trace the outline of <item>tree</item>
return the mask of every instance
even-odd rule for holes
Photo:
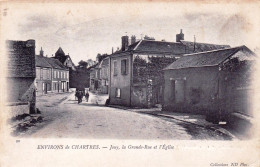
[[[85,68],[87,68],[88,64],[88,62],[81,60],[82,61],[78,62],[78,67]]]
[[[90,67],[94,65],[95,63],[96,62],[91,59],[89,59],[87,60],[88,66],[89,67]]]
[[[108,56],[105,52],[105,54],[102,54],[98,53],[96,57],[96,61],[101,62],[104,58]]]

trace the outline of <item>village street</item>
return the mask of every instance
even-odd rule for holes
[[[84,138],[129,139],[189,139],[204,139],[219,140],[228,139],[227,137],[217,132],[200,127],[194,127],[194,125],[167,118],[162,118],[145,114],[128,111],[104,106],[104,103],[107,96],[97,96],[91,93],[89,102],[85,102],[85,98],[81,104],[77,104],[73,93],[66,93],[64,94],[50,94],[37,97],[37,106],[41,112],[44,118],[43,122],[31,128],[20,136],[31,137],[48,138],[52,137],[65,138]]]

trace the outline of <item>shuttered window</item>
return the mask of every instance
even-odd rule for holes
[[[114,75],[117,75],[117,61],[114,61]]]
[[[129,66],[128,59],[123,59],[125,60],[121,60],[121,74],[123,75],[127,75],[128,74],[128,70]]]

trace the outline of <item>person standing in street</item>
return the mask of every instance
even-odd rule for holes
[[[86,91],[85,98],[86,98],[86,102],[88,102],[89,97],[89,93],[90,92]]]
[[[78,104],[81,103],[81,94],[80,90],[78,91],[77,92]]]
[[[81,91],[78,91],[78,97],[77,95],[78,100],[78,104],[82,102],[82,95]]]
[[[78,100],[78,94],[79,96],[78,90],[76,90],[75,95],[75,100]]]

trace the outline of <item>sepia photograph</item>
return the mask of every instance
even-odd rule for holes
[[[1,65],[1,123],[0,134],[2,142],[9,141],[13,148],[18,146],[27,154],[47,150],[52,154],[56,151],[65,149],[70,150],[119,150],[134,150],[142,155],[148,154],[147,150],[164,150],[165,159],[171,159],[169,150],[184,149],[194,142],[191,148],[202,144],[200,152],[220,141],[226,157],[229,152],[236,152],[235,161],[210,161],[211,157],[192,163],[192,158],[186,164],[182,161],[162,166],[242,166],[260,166],[258,125],[259,111],[258,78],[260,49],[259,28],[259,1],[252,1],[208,3],[187,1],[187,3],[158,1],[126,2],[113,1],[109,2],[78,1],[30,2],[0,2],[1,16]],[[12,154],[4,151],[8,146],[0,146],[0,152],[5,155],[2,160],[3,166],[19,166],[33,163],[9,163],[10,158],[5,157]],[[122,165],[124,166],[160,166],[156,163],[149,164],[145,158],[141,161]],[[101,163],[84,164],[86,166],[123,166],[115,162],[106,165]],[[23,154],[15,148],[12,156]],[[84,141],[91,141],[89,145],[76,144]],[[247,160],[251,150],[253,161]],[[179,157],[183,157],[183,152],[175,152]],[[115,145],[106,143],[110,141],[122,144]],[[35,166],[54,166],[42,163]],[[221,155],[221,150],[216,150],[216,155]],[[66,166],[69,164],[58,163],[58,166]],[[213,156],[214,151],[210,150],[209,156]],[[237,153],[233,147],[241,148]],[[158,144],[145,144],[153,141]],[[193,149],[191,156],[196,154]],[[137,144],[127,144],[132,141]],[[88,155],[93,153],[84,151]],[[22,149],[28,147],[29,151]]]

